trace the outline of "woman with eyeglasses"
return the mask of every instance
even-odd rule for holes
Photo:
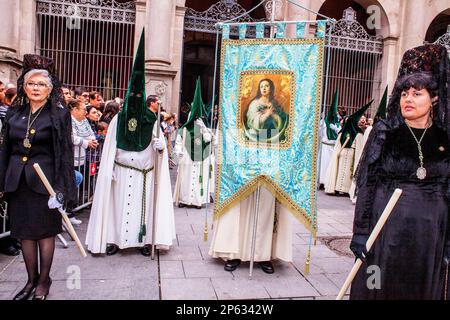
[[[52,60],[36,55],[25,55],[23,71],[18,80],[18,95],[13,105],[8,111],[2,131],[2,137],[0,147],[0,190],[6,197],[10,216],[11,236],[21,240],[22,251],[28,276],[27,284],[15,295],[14,300],[25,300],[32,296],[34,300],[46,300],[51,284],[50,272],[55,248],[55,236],[61,232],[61,217],[57,209],[65,203],[70,205],[76,195],[73,162],[72,128],[70,114],[63,104],[63,98],[59,82],[55,75],[54,64]],[[49,199],[49,194],[32,166],[38,162],[57,194]]]

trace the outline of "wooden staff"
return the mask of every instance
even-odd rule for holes
[[[87,255],[69,219],[65,211],[61,206],[58,210],[62,216],[63,220],[67,226],[67,230],[72,238],[74,239],[78,248],[80,252],[83,257],[86,257]],[[32,165],[46,188],[50,195],[51,196],[55,196],[55,192],[53,188],[50,184],[44,173],[40,167],[39,164],[35,163]]]
[[[151,255],[151,259],[154,260],[155,254],[155,242],[156,234],[155,236],[156,228],[156,222],[157,198],[158,176],[159,172],[158,168],[159,164],[159,159],[160,151],[156,149],[155,153],[154,166],[154,172],[153,205],[152,230],[152,240]],[[161,125],[160,121],[161,111],[161,103],[158,98],[158,104],[157,119],[156,126],[157,124],[156,136],[159,140],[160,134],[160,129]]]
[[[399,198],[402,193],[402,190],[397,188],[393,193],[383,212],[380,217],[366,243],[366,247],[367,251],[370,251],[371,247],[378,236],[397,202]],[[343,297],[347,290],[357,273],[362,264],[362,260],[358,258],[345,281],[336,299],[337,300],[342,300]]]

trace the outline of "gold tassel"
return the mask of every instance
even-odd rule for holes
[[[205,219],[204,234],[204,241],[207,242],[208,240],[208,225],[206,220]]]
[[[306,260],[304,269],[305,275],[308,275],[309,274],[310,260],[311,251],[309,247],[308,252],[308,254]]]

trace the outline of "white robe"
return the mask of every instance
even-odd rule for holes
[[[353,204],[356,204],[356,183],[353,178],[355,174],[363,151],[368,138],[370,133],[372,129],[372,126],[368,126],[365,130],[362,138],[363,139],[359,138],[355,148],[355,158],[353,170],[353,174],[351,186],[349,192],[350,198]]]
[[[214,192],[214,176],[215,158],[213,153],[202,161],[192,161],[188,151],[185,145],[183,137],[178,135],[174,151],[175,154],[183,153],[182,157],[178,162],[178,167],[177,178],[175,186],[173,201],[177,204],[182,203],[186,205],[200,206],[211,201],[208,193]],[[212,135],[207,128],[207,132],[203,132],[203,137],[206,142],[211,141]],[[203,197],[201,193],[200,175],[203,175],[202,185],[203,183]],[[183,129],[182,135],[187,135],[187,130]],[[214,147],[214,140],[213,142],[211,147]],[[212,172],[210,173],[210,168],[212,168]],[[210,179],[207,178],[211,175]]]
[[[251,261],[251,254],[256,198],[256,191],[247,198],[241,201],[231,208],[218,219],[214,221],[213,235],[209,251],[209,255],[215,258],[232,259],[240,259],[243,261]],[[274,197],[265,187],[260,188],[259,212],[256,235],[255,254],[254,261],[269,261],[273,259],[280,259],[288,262],[292,261],[292,216],[288,209],[276,202]],[[275,227],[274,224],[275,216],[277,217]]]
[[[147,169],[153,166],[155,153],[151,144],[144,150],[140,152],[125,151],[117,148],[116,134],[117,122],[117,115],[110,123],[104,145],[98,177],[85,242],[89,250],[93,253],[105,253],[107,244],[116,244],[119,248],[140,247],[152,243],[154,169],[147,174],[146,185],[146,208],[145,213],[146,235],[141,243],[137,238],[140,230],[143,188],[143,173],[116,165],[114,161],[140,169]],[[156,210],[156,223],[155,242],[159,247],[168,248],[176,237],[168,161],[166,145],[158,163],[159,171]],[[156,132],[156,126],[154,126],[153,137]],[[161,140],[164,141],[162,133],[160,133]]]
[[[332,158],[334,148],[336,140],[329,140],[327,136],[327,129],[326,125],[322,120],[321,125],[322,130],[321,147],[320,169],[319,176],[319,185],[323,184],[325,185],[327,170],[330,162]]]
[[[340,140],[341,134],[339,134],[336,140],[336,143],[333,152],[332,158],[328,166],[325,184],[325,193],[333,194],[337,191],[345,193],[349,192],[353,175],[354,160],[355,154],[355,147],[363,138],[363,134],[358,134],[355,138],[351,147],[347,148],[341,145]]]

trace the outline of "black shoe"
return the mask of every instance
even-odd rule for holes
[[[259,264],[262,269],[265,273],[270,274],[274,273],[274,268],[271,262],[269,261],[261,261],[263,262],[259,262]]]
[[[106,254],[109,256],[116,254],[119,250],[118,246],[114,244],[108,244],[106,248]]]
[[[37,286],[38,280],[38,276],[31,287],[27,289],[27,285],[17,294],[14,296],[13,300],[28,300],[29,297],[34,293]]]
[[[147,257],[151,255],[151,249],[147,246],[143,246],[145,247],[140,248],[140,251],[142,255]]]
[[[52,282],[51,278],[49,278],[49,282],[48,286],[47,291],[44,295],[37,295],[35,294],[32,299],[33,300],[46,300],[47,296],[48,296],[49,292]]]
[[[234,259],[226,261],[224,268],[224,270],[229,271],[229,272],[233,271],[240,265],[241,261],[240,259]]]
[[[186,207],[187,205],[183,203],[179,203],[178,206],[180,208]]]
[[[9,244],[11,245],[3,247],[0,250],[0,252],[6,255],[11,256],[16,256],[20,254],[20,250],[16,248],[13,244]]]
[[[197,209],[202,209],[202,206],[193,206]]]

